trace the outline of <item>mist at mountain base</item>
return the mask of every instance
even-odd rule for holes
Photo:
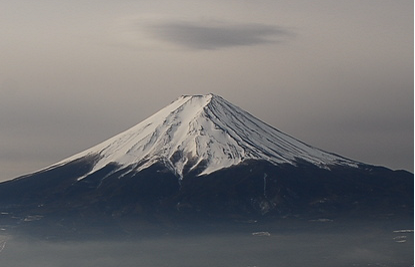
[[[225,266],[233,267],[314,266],[413,266],[413,233],[411,220],[348,220],[338,221],[325,218],[305,221],[288,220],[280,223],[265,223],[249,222],[233,224],[187,225],[170,229],[159,227],[159,231],[154,231],[133,235],[113,235],[109,230],[108,234],[104,231],[98,234],[81,237],[76,235],[35,237],[31,234],[40,235],[42,230],[47,234],[47,229],[36,228],[37,233],[13,233],[13,231],[4,231],[0,238],[0,250],[3,243],[3,248],[0,253],[0,265],[11,267],[29,266],[33,267],[112,266],[184,267]]]

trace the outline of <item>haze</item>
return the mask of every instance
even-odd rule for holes
[[[193,228],[185,233],[179,234],[167,231],[163,231],[153,236],[148,235],[134,238],[112,239],[104,235],[99,239],[80,238],[82,240],[43,240],[19,237],[8,237],[6,244],[0,254],[0,263],[5,266],[13,267],[28,266],[35,267],[106,266],[143,266],[172,267],[195,266],[263,267],[286,266],[298,267],[307,266],[315,267],[348,266],[384,266],[397,267],[413,265],[413,231],[397,230],[404,225],[412,227],[413,222],[369,221],[340,222],[340,221],[321,220],[320,222],[278,223],[273,226],[255,225],[236,231],[230,227],[222,229],[219,227],[207,232],[202,229]],[[5,240],[5,236],[0,236],[0,241]]]
[[[413,1],[356,0],[346,1],[209,1],[74,1],[1,1],[0,6],[0,126],[0,181],[13,178],[45,167],[90,147],[138,123],[183,94],[212,93],[218,94],[280,130],[316,147],[366,163],[413,171],[413,96],[414,92],[413,65]]]

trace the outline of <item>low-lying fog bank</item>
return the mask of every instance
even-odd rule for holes
[[[323,218],[316,220],[290,223],[290,222],[267,224],[251,223],[234,227],[230,225],[211,225],[208,230],[194,226],[187,232],[185,226],[176,231],[163,231],[154,235],[138,236],[122,238],[107,238],[103,235],[99,238],[76,240],[69,238],[65,240],[48,240],[12,235],[6,230],[0,231],[0,265],[11,267],[33,267],[114,266],[176,267],[218,266],[235,267],[316,266],[320,267],[329,266],[414,266],[414,247],[413,224],[410,220],[397,222],[385,221],[338,222]]]

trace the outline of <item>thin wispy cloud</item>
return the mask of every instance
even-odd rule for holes
[[[161,22],[146,26],[146,30],[155,38],[178,45],[192,49],[205,50],[213,50],[232,47],[243,46],[253,46],[257,45],[283,42],[293,35],[293,32],[285,28],[277,26],[253,23],[247,24],[211,23],[197,22],[169,21],[171,22]]]

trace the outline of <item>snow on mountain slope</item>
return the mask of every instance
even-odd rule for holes
[[[162,162],[179,177],[183,177],[187,172],[197,167],[202,169],[199,175],[208,174],[218,170],[238,164],[248,159],[258,159],[265,160],[277,165],[283,163],[296,164],[297,159],[303,160],[323,168],[328,168],[332,165],[344,165],[357,167],[357,162],[314,148],[279,131],[217,95],[208,94],[204,95],[183,95],[169,105],[135,126],[85,151],[59,162],[52,167],[65,164],[70,161],[90,155],[98,155],[99,158],[90,173],[97,171],[110,163],[115,163],[121,166],[133,166],[135,171],[139,171],[152,165],[156,162]]]

